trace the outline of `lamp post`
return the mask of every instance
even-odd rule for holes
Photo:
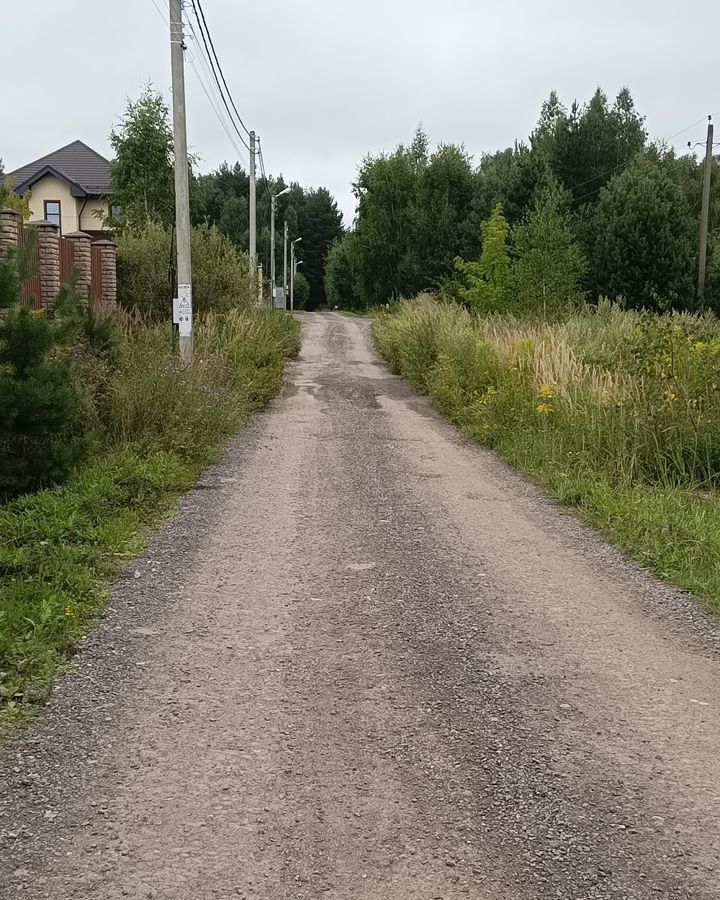
[[[302,238],[298,238],[290,243],[291,256],[290,275],[290,310],[292,314],[294,311],[294,276],[296,268],[295,255],[295,245],[303,240]]]
[[[271,196],[271,252],[270,267],[271,303],[272,308],[274,308],[275,296],[275,220],[276,202],[277,198],[290,192],[290,187],[287,187],[277,194]]]
[[[288,225],[287,220],[284,221],[283,238],[283,281],[284,303],[285,303],[284,308],[287,309],[287,292],[288,288],[287,273],[288,236]]]

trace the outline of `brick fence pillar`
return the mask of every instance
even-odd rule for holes
[[[38,271],[40,282],[42,305],[46,308],[54,302],[59,292],[61,283],[60,246],[59,226],[47,221],[31,222],[32,228],[36,235],[38,259]]]
[[[84,299],[88,299],[90,295],[91,283],[91,246],[92,240],[90,235],[79,231],[68,234],[64,236],[66,240],[72,241],[74,252],[74,267],[76,271],[76,282],[79,293]]]
[[[117,248],[115,242],[108,240],[94,241],[93,247],[99,248],[101,256],[102,288],[102,295],[101,302],[104,304],[115,305],[117,301]]]
[[[19,241],[21,222],[20,214],[16,210],[9,208],[0,209],[0,258],[5,255],[9,248],[17,245]]]

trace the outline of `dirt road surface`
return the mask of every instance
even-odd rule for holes
[[[457,900],[720,898],[720,644],[717,630],[691,598],[650,578],[485,450],[466,442],[402,381],[390,375],[372,350],[369,323],[332,314],[305,316],[302,356],[290,367],[285,391],[233,444],[182,503],[179,513],[117,585],[104,620],[88,639],[42,716],[0,761],[0,898],[71,900],[256,898],[260,900]]]

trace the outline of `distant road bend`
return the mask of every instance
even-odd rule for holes
[[[720,665],[718,631],[691,598],[650,578],[488,452],[464,439],[409,387],[389,373],[372,349],[369,322],[329,313],[304,316],[303,354],[290,367],[284,393],[240,435],[182,503],[179,513],[117,585],[103,621],[88,639],[42,716],[0,759],[0,899],[5,900],[204,900],[241,897],[250,900],[459,900],[720,898]]]

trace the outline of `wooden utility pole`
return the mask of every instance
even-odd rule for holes
[[[249,188],[249,250],[251,281],[252,279],[251,289],[255,287],[257,274],[256,225],[257,218],[256,215],[256,135],[255,131],[251,131],[249,136],[250,140],[250,171],[249,175],[250,179]]]
[[[697,296],[701,306],[704,300],[709,216],[710,193],[713,157],[713,138],[714,130],[711,116],[709,115],[703,183],[702,204],[700,227],[700,239]]]
[[[189,202],[189,189],[184,70],[184,44],[182,18],[182,0],[169,0],[170,26],[174,152],[178,301],[178,315],[180,354],[183,361],[188,363],[192,360],[193,348],[192,325],[192,289],[191,240]]]

